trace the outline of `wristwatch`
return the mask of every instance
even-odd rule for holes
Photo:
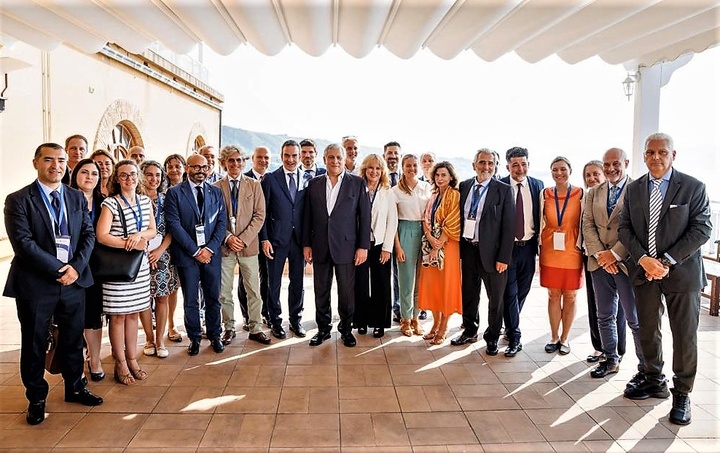
[[[663,266],[667,267],[669,270],[673,265],[673,263],[666,257],[661,257],[663,258],[659,258],[659,260]]]

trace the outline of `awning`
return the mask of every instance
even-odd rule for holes
[[[537,62],[555,53],[571,65],[597,55],[610,64],[624,63],[626,67],[649,66],[661,61],[672,60],[685,53],[702,51],[720,42],[720,0],[327,0],[1,0],[0,5],[0,34],[49,51],[64,42],[88,53],[99,52],[108,41],[139,54],[156,41],[175,52],[184,55],[201,41],[221,55],[229,55],[241,45],[249,44],[267,55],[275,55],[288,45],[296,45],[310,55],[321,56],[330,46],[338,45],[355,57],[362,58],[378,46],[383,46],[398,57],[409,58],[425,47],[443,59],[451,59],[468,49],[487,61],[492,61],[512,51],[528,62]]]

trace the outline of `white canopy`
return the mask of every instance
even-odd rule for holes
[[[571,65],[596,55],[611,64],[625,63],[626,67],[650,66],[661,61],[673,60],[683,53],[702,51],[720,42],[720,1],[713,0],[0,0],[0,33],[44,50],[51,50],[63,42],[89,53],[99,52],[107,42],[115,43],[132,52],[139,53],[156,41],[179,54],[187,53],[201,41],[220,54],[229,55],[242,44],[250,44],[264,54],[273,55],[292,43],[311,55],[320,57],[331,45],[338,45],[357,58],[364,57],[377,46],[383,46],[400,58],[410,58],[424,47],[443,59],[451,59],[468,48],[486,61],[492,61],[509,52],[514,52],[528,62],[537,62],[555,53]]]

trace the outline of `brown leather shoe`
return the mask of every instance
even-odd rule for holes
[[[250,333],[248,337],[249,339],[266,345],[271,343],[271,338],[267,336],[264,332],[259,332],[257,333]]]
[[[221,338],[223,345],[227,345],[231,344],[233,340],[236,336],[236,334],[235,330],[225,330]]]

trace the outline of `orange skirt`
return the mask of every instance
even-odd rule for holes
[[[460,263],[459,242],[451,240],[444,245],[444,267],[442,271],[435,267],[420,267],[418,285],[418,304],[421,310],[429,310],[434,313],[441,312],[447,315],[454,313],[462,313],[461,272]]]

